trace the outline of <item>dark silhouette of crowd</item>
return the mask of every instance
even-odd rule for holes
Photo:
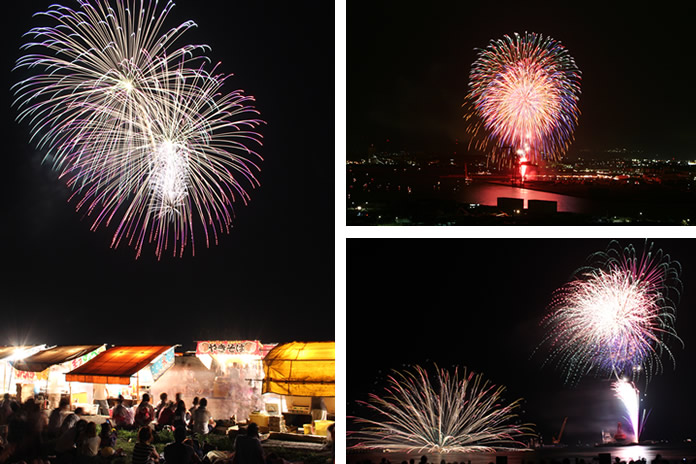
[[[215,455],[213,450],[198,438],[211,432],[216,424],[207,408],[207,399],[194,399],[194,406],[188,409],[178,393],[174,401],[169,401],[167,395],[163,393],[157,406],[150,405],[150,396],[145,393],[136,408],[125,408],[123,397],[119,397],[111,411],[110,416],[100,427],[79,407],[72,411],[68,399],[62,399],[57,407],[46,414],[34,399],[29,399],[21,404],[6,394],[0,404],[0,464],[94,464],[109,463],[117,457],[125,458],[114,462],[126,462],[134,464],[290,464],[275,455],[264,456],[257,425],[252,423],[235,438],[235,453]],[[117,429],[137,430],[137,439],[132,452],[127,454],[117,447]],[[155,433],[164,429],[171,430],[175,440],[165,446],[161,456],[156,450],[153,444]]]

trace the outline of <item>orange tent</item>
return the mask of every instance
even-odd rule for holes
[[[278,345],[269,352],[264,359],[264,371],[265,375],[263,393],[275,393],[284,395],[301,396],[335,397],[335,342],[331,342],[295,342]]]
[[[111,348],[101,353],[91,360],[66,375],[66,381],[73,381],[77,382],[128,385],[131,377],[147,366],[160,355],[173,347],[168,345],[166,346],[119,346]]]

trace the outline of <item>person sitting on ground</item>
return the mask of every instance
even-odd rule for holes
[[[50,414],[47,429],[47,434],[50,438],[57,437],[59,433],[61,425],[68,414],[69,414],[70,402],[68,398],[61,398],[58,407],[52,410]]]
[[[133,449],[132,460],[132,464],[149,464],[153,462],[159,462],[160,457],[155,448],[151,443],[153,440],[153,434],[151,428],[148,426],[144,426],[140,428],[138,435],[138,440]]]
[[[163,409],[167,407],[169,405],[169,401],[167,400],[168,396],[166,392],[162,392],[160,395],[160,401],[154,408],[155,413],[155,417],[159,417],[159,415]]]
[[[4,425],[8,424],[8,419],[12,412],[12,408],[11,406],[13,402],[10,397],[9,393],[5,393],[2,402],[0,402],[0,425]]]
[[[166,446],[163,454],[167,464],[188,464],[201,462],[198,456],[194,451],[193,447],[186,443],[186,429],[178,426],[174,431],[174,437],[175,441]]]
[[[160,430],[166,425],[170,426],[173,424],[173,420],[176,407],[175,403],[169,403],[167,406],[161,409],[158,418],[158,424],[157,428]]]
[[[178,404],[173,416],[172,421],[172,425],[176,428],[182,428],[185,430],[188,424],[190,417],[186,409],[185,404],[182,399]]]
[[[119,395],[115,406],[112,411],[112,418],[116,427],[124,428],[128,429],[133,425],[134,421],[133,413],[130,409],[123,405],[124,397],[121,395]]]
[[[79,445],[87,426],[87,422],[83,419],[79,419],[73,426],[60,435],[56,443],[55,448],[59,458],[59,462],[71,462],[71,459],[66,456],[74,456],[76,449]]]
[[[95,422],[88,422],[78,453],[79,455],[91,457],[97,456],[100,448],[101,438],[97,434],[97,428]]]
[[[100,443],[99,447],[102,448],[109,447],[114,448],[116,444],[117,437],[117,433],[115,429],[111,425],[111,424],[108,420],[102,424],[101,429],[99,435],[100,439]]]
[[[258,432],[258,425],[252,422],[247,428],[246,434],[238,434],[235,440],[235,453],[231,464],[264,464],[265,459]]]
[[[199,405],[192,415],[192,432],[200,434],[208,434],[216,425],[210,413],[207,409],[207,398],[201,398],[199,404]]]
[[[192,406],[188,411],[191,416],[191,418],[193,414],[198,407],[199,402],[199,398],[198,397],[194,397]]]
[[[83,408],[77,407],[74,412],[67,415],[63,421],[60,428],[59,436],[63,435],[64,433],[74,427],[75,425],[81,418],[84,414]]]
[[[134,422],[138,427],[148,426],[155,418],[155,412],[153,406],[149,403],[150,399],[149,394],[145,393],[142,398],[142,400],[138,406],[135,413]]]

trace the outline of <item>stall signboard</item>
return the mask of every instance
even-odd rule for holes
[[[44,381],[48,380],[50,368],[40,372],[22,371],[14,369],[14,375],[17,380],[25,381],[27,383],[32,383],[35,381]]]
[[[258,341],[201,341],[197,343],[196,355],[247,355],[262,356],[262,344]]]
[[[97,349],[90,352],[80,357],[74,359],[69,362],[69,371],[73,370],[79,367],[92,359],[102,352],[106,350],[106,346],[103,345]]]
[[[155,361],[150,364],[150,369],[152,376],[153,382],[158,380],[168,369],[174,365],[175,359],[175,347],[171,347],[170,349],[160,355]]]

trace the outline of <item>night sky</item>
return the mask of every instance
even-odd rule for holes
[[[347,10],[347,154],[354,158],[365,155],[371,143],[380,150],[420,151],[430,154],[463,152],[464,148],[454,142],[466,139],[462,105],[468,89],[468,76],[478,48],[485,48],[491,40],[515,33],[535,32],[550,36],[564,44],[583,73],[579,106],[581,113],[570,154],[583,150],[598,151],[621,147],[672,157],[693,157],[696,152],[695,112],[696,94],[693,90],[694,54],[692,32],[693,11],[665,2],[642,6],[629,2],[406,2],[386,1],[352,2]]]
[[[334,259],[333,168],[334,130],[334,100],[334,10],[331,2],[244,2],[179,0],[167,20],[167,29],[191,18],[199,25],[177,43],[206,43],[212,47],[209,57],[222,62],[221,71],[234,74],[225,84],[228,92],[239,88],[256,97],[256,105],[267,124],[259,129],[264,137],[259,188],[250,191],[250,205],[237,204],[233,231],[221,236],[220,244],[207,250],[202,242],[197,243],[195,258],[188,248],[184,259],[173,259],[170,252],[158,262],[150,246],[136,262],[134,249],[124,245],[115,250],[109,248],[113,228],[89,232],[91,221],[74,211],[74,205],[67,202],[68,192],[48,166],[41,164],[42,154],[30,146],[28,125],[15,123],[16,110],[10,107],[10,86],[17,78],[11,70],[20,53],[21,35],[33,26],[46,24],[31,14],[46,9],[53,1],[14,2],[11,11],[4,10],[2,87],[6,89],[3,157],[2,274],[0,296],[3,319],[0,330],[0,344],[17,343],[80,344],[85,343],[182,344],[190,348],[192,341],[204,339],[258,339],[265,343],[334,339]]]
[[[568,417],[563,441],[567,444],[599,442],[601,429],[613,431],[625,414],[610,390],[610,383],[602,378],[586,377],[575,387],[564,385],[560,373],[552,366],[542,367],[545,352],[533,355],[544,334],[540,322],[547,312],[553,291],[564,284],[591,253],[605,249],[610,239],[350,239],[347,248],[347,333],[361,336],[347,338],[347,371],[361,373],[347,377],[348,416],[367,414],[355,401],[366,400],[368,393],[382,393],[386,378],[391,370],[414,364],[432,368],[434,363],[441,367],[464,366],[481,373],[495,384],[507,386],[507,400],[524,398],[522,421],[535,423],[548,444],[552,434],[557,434],[564,417]],[[676,331],[685,344],[669,343],[676,358],[676,368],[664,357],[664,373],[653,377],[646,390],[643,382],[637,384],[645,394],[642,407],[651,411],[642,435],[643,439],[680,441],[695,434],[693,415],[696,405],[693,394],[696,339],[693,329],[696,319],[696,241],[681,239],[656,239],[651,241],[681,264],[684,289],[677,311]],[[641,251],[645,239],[619,239],[622,245],[632,243]]]

